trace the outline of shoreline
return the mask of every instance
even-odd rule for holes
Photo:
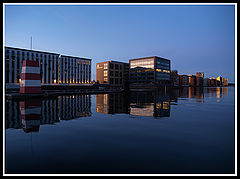
[[[43,98],[49,97],[53,97],[65,95],[79,95],[90,94],[88,95],[97,94],[104,94],[113,93],[132,92],[141,92],[154,91],[158,89],[165,89],[165,87],[159,87],[157,88],[137,88],[125,90],[123,89],[110,89],[104,90],[105,89],[100,90],[98,89],[94,89],[74,90],[63,90],[65,91],[59,90],[46,90],[39,94],[21,94],[18,92],[9,92],[5,93],[5,97],[7,100],[24,99]],[[202,87],[180,86],[175,87],[171,86],[167,86],[166,88],[167,90],[187,88],[197,88],[201,89],[206,88],[218,88],[216,87],[212,87],[208,86]],[[230,87],[236,87],[234,86],[223,86],[219,88],[223,88]]]

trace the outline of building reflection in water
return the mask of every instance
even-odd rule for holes
[[[165,117],[169,117],[170,115],[170,107],[169,96],[164,96],[157,92],[135,92],[133,93],[126,93],[104,94],[97,94],[96,97],[96,112],[108,114],[113,114],[122,113],[139,116]]]
[[[199,103],[199,102],[202,103],[204,102],[204,88],[194,87],[186,87],[184,88],[179,88],[178,91],[179,95],[178,93],[178,98],[187,98],[196,99],[196,102]]]
[[[208,88],[189,88],[187,87],[174,90],[158,90],[151,92],[132,92],[128,94],[127,93],[105,94],[96,94],[96,112],[108,114],[116,114],[120,113],[129,114],[135,116],[149,116],[158,118],[159,117],[170,117],[170,111],[171,105],[177,104],[178,98],[189,98],[196,99],[196,102],[204,102],[204,97],[212,97],[221,98],[225,95],[228,95],[228,87]],[[16,101],[10,100],[5,102],[5,125],[6,129],[11,128],[18,129],[22,128],[26,132],[38,132],[40,129],[40,125],[49,124],[54,124],[60,122],[60,120],[70,120],[82,117],[91,116],[91,95],[73,95],[71,96],[60,96],[56,98],[52,98],[28,101]]]
[[[145,92],[137,92],[131,93],[130,113],[131,115],[136,116],[143,116],[160,117],[170,117],[170,102],[169,93],[163,90],[159,90],[161,91]]]
[[[97,94],[96,97],[96,112],[108,114],[112,114],[119,113],[129,114],[129,96],[126,95],[128,94],[122,93],[114,93],[110,94]]]
[[[187,87],[171,90],[161,89],[149,92],[132,92],[128,94],[117,93],[115,94],[96,94],[96,112],[108,114],[113,114],[122,113],[129,114],[135,116],[150,116],[155,118],[166,117],[170,117],[170,111],[171,105],[176,105],[179,98],[189,98],[194,99],[198,103],[204,103],[204,96],[209,96],[214,95],[218,98],[228,94],[228,88],[201,88]]]
[[[52,98],[41,100],[42,99],[37,100],[25,101],[16,101],[10,100],[5,102],[5,118],[6,120],[5,125],[6,129],[11,128],[18,129],[22,128],[26,132],[38,132],[40,128],[40,125],[49,124],[54,124],[63,120],[70,120],[78,118],[83,117],[91,116],[91,95],[75,95],[73,96],[60,96],[57,98]]]

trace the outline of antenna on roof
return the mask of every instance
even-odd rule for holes
[[[31,40],[30,47],[32,51],[32,35],[31,37]]]

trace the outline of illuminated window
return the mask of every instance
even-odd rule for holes
[[[156,106],[157,109],[160,109],[161,107],[161,103],[157,103]]]
[[[170,72],[169,70],[163,70],[163,72],[167,73],[171,73]]]
[[[108,71],[104,71],[104,76],[108,76]]]
[[[104,63],[104,69],[108,69],[108,63]]]
[[[163,102],[163,109],[169,109],[169,102]]]

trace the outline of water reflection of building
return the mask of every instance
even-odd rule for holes
[[[196,99],[196,102],[204,102],[204,93],[203,88],[195,87],[188,87],[184,88],[180,88],[179,91],[179,97],[182,98],[192,98]]]
[[[96,97],[96,112],[108,114],[122,113],[129,114],[129,97],[122,93],[116,93],[114,94],[97,94]]]
[[[162,91],[160,92],[139,92],[131,93],[130,114],[136,116],[143,116],[162,117],[170,117],[170,105],[169,96],[164,93],[166,92]]]
[[[228,96],[228,87],[218,87],[214,88],[206,88],[206,94],[210,97],[222,98],[224,96]]]
[[[91,96],[89,95],[76,95],[72,96],[59,96],[58,99],[58,105],[59,113],[58,111],[59,116],[58,116],[60,120],[70,120],[75,118],[91,116]]]
[[[53,124],[59,122],[62,120],[68,120],[75,119],[81,117],[91,116],[91,95],[75,95],[73,96],[60,96],[57,98],[52,98],[36,101],[37,100],[31,101],[6,101],[5,106],[6,111],[5,112],[5,118],[6,120],[5,125],[6,129],[11,128],[19,129],[23,128],[25,132],[30,132],[39,131],[40,125],[49,124]]]
[[[216,89],[216,97],[218,98],[222,98],[223,94],[224,95],[228,96],[228,88],[224,88],[218,87]]]

